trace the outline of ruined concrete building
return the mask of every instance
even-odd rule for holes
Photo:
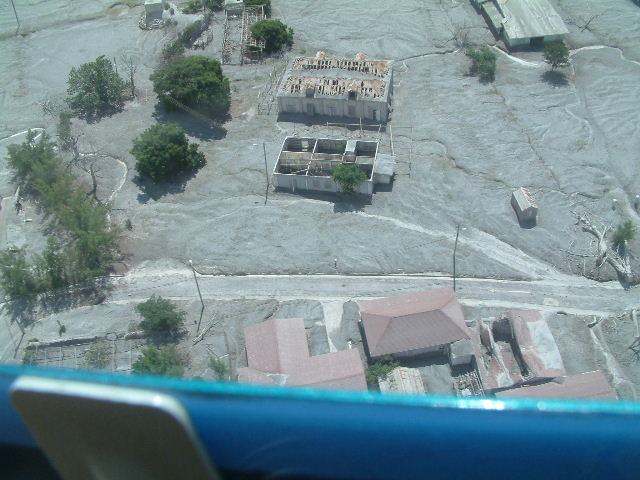
[[[321,115],[386,122],[389,116],[392,91],[392,62],[384,60],[367,60],[364,54],[358,54],[354,59],[334,58],[327,58],[324,52],[320,52],[314,57],[300,57],[293,59],[284,77],[277,95],[278,109],[279,113],[296,113],[310,115]]]
[[[286,137],[284,141],[272,175],[273,186],[293,190],[304,190],[334,192],[340,192],[340,187],[331,176],[333,169],[344,163],[350,163],[358,165],[366,175],[367,179],[356,188],[357,192],[369,195],[373,194],[375,184],[389,184],[394,172],[395,161],[393,156],[379,153],[379,142],[370,140],[356,140],[297,137]]]
[[[472,0],[479,7],[492,25],[496,33],[503,36],[505,42],[509,48],[524,46],[538,46],[546,42],[561,41],[568,30],[561,17],[547,0]]]

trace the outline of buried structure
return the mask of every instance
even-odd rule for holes
[[[299,190],[338,192],[342,189],[332,177],[333,170],[343,164],[354,164],[361,168],[366,176],[366,180],[355,188],[356,192],[369,195],[373,194],[375,184],[390,184],[394,171],[395,161],[393,156],[379,153],[379,142],[368,140],[355,140],[300,137],[287,137],[284,141],[272,175],[273,186],[294,191]]]
[[[338,58],[327,58],[324,52],[320,52],[314,57],[302,57],[294,58],[285,74],[280,88],[277,94],[278,112],[291,114],[320,115],[335,117],[359,118],[379,122],[386,122],[389,116],[393,83],[392,62],[385,60],[367,60],[364,54],[358,53],[354,59]]]
[[[547,0],[472,0],[482,11],[498,35],[502,35],[506,44],[510,48],[528,46],[541,46],[546,42],[561,41],[568,30],[561,17]]]

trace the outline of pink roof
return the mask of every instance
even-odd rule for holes
[[[367,390],[364,369],[359,352],[354,349],[310,357],[303,319],[296,319],[274,319],[245,328],[245,337],[248,367],[238,369],[238,381],[244,383],[275,384],[284,384],[292,386],[311,386],[323,388]]]
[[[603,373],[599,371],[595,371],[586,373],[558,378],[558,379],[539,385],[523,387],[496,393],[496,397],[503,398],[569,398],[603,400],[616,400],[617,396],[615,392],[609,384]]]
[[[452,288],[446,287],[409,294],[359,302],[363,327],[370,355],[374,357],[390,354],[449,344],[461,339],[470,338],[470,332],[465,323],[462,309],[456,298]]]
[[[530,374],[530,378],[552,378],[566,375],[566,373],[562,359],[554,338],[546,322],[542,317],[539,311],[531,310],[512,310],[503,315],[509,319],[515,339],[527,368]]]

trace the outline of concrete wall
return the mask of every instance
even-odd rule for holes
[[[364,100],[349,100],[342,98],[331,98],[319,97],[315,98],[299,97],[284,97],[278,97],[278,111],[282,113],[294,113],[310,115],[320,115],[353,118],[361,118],[376,121],[381,121],[386,122],[389,114],[389,105],[385,102]],[[379,118],[373,114],[376,109],[379,113]]]
[[[407,358],[417,356],[430,355],[447,354],[446,345],[440,346],[435,346],[403,352],[393,354],[393,357],[400,358]]]
[[[331,192],[341,192],[340,188],[333,178],[321,176],[311,176],[276,173],[272,173],[272,184],[276,187],[287,189],[294,191],[301,190]],[[373,195],[374,184],[371,180],[367,180],[358,186],[356,191],[363,194]]]
[[[510,39],[506,31],[503,32],[504,39],[507,44],[509,48],[525,46],[529,46],[530,44],[531,38]],[[564,39],[564,35],[553,35],[549,36],[543,37],[544,42],[547,43],[561,41]]]

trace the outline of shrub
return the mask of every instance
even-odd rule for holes
[[[388,374],[400,364],[391,357],[384,357],[376,362],[368,366],[365,373],[367,383],[370,388],[377,389],[379,388],[378,380]]]
[[[629,241],[633,240],[636,236],[637,228],[630,219],[618,225],[616,229],[613,233],[613,239],[612,241],[614,249],[620,254],[624,256],[627,252],[627,245]]]
[[[184,356],[179,353],[174,346],[164,346],[162,347],[150,346],[143,350],[142,355],[132,364],[132,372],[140,374],[149,374],[173,376],[182,376],[184,372],[184,368],[186,364],[186,360]]]
[[[358,186],[367,179],[365,172],[359,166],[354,163],[344,163],[334,169],[332,173],[333,178],[340,186],[344,193],[353,193]]]
[[[176,305],[169,300],[153,295],[148,300],[136,306],[135,310],[143,319],[140,325],[145,331],[160,332],[175,331],[183,322],[186,314],[182,311],[178,310]]]
[[[559,67],[569,66],[569,60],[570,52],[568,48],[562,41],[558,42],[551,42],[544,45],[543,56],[546,62],[550,64],[553,70]]]
[[[198,145],[194,143],[190,145],[183,129],[175,124],[158,124],[147,129],[135,140],[131,152],[137,159],[135,168],[139,175],[148,178],[154,183],[174,180],[179,174],[196,172],[206,164],[204,154],[198,151]]]
[[[112,348],[107,342],[100,340],[91,343],[86,351],[84,359],[84,363],[87,368],[101,369],[106,368],[111,360]]]
[[[230,105],[230,92],[229,81],[222,73],[222,69],[219,61],[202,56],[191,56],[179,58],[168,64],[160,67],[150,76],[154,86],[154,90],[167,110],[177,110],[181,108],[179,103],[183,104],[198,111],[203,114],[213,116],[226,114]]]
[[[184,54],[185,49],[184,45],[180,39],[177,39],[168,43],[163,47],[162,52],[162,58],[166,61],[170,61]]]
[[[472,59],[472,64],[469,72],[473,75],[478,75],[484,81],[493,81],[495,77],[496,65],[496,55],[490,48],[485,46],[478,50],[472,49],[466,51],[466,55]]]
[[[269,53],[276,52],[282,49],[286,46],[291,46],[293,43],[293,30],[279,20],[261,20],[252,25],[251,30],[252,35],[256,40],[265,40],[265,53]]]
[[[217,358],[212,357],[209,363],[209,367],[213,372],[217,380],[226,380],[229,372],[227,365],[224,361]]]

